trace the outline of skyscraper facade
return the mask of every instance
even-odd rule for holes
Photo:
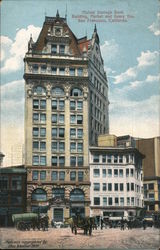
[[[25,56],[24,61],[25,67],[24,71],[25,87],[25,163],[27,170],[27,210],[47,212],[51,220],[58,221],[62,221],[76,213],[83,215],[89,215],[90,203],[90,185],[89,162],[89,145],[96,145],[98,134],[109,133],[108,104],[108,87],[106,74],[104,68],[96,26],[91,39],[85,37],[78,39],[73,33],[67,24],[66,18],[61,18],[57,10],[56,17],[46,17],[42,28],[36,43],[31,36],[28,46],[28,51]]]

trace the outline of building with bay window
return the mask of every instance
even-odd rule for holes
[[[27,210],[46,210],[51,220],[62,220],[78,212],[84,215],[89,215],[90,195],[89,152],[88,154],[89,145],[96,145],[98,135],[109,131],[108,112],[108,85],[101,54],[99,37],[95,26],[91,39],[87,39],[87,37],[77,38],[70,29],[65,18],[60,17],[58,11],[55,17],[46,17],[42,29],[36,42],[31,37],[28,46],[28,51],[25,56],[24,60],[25,68],[24,74],[25,84],[25,163],[27,170]]]
[[[142,160],[144,156],[134,147],[121,145],[117,145],[118,139],[116,136],[108,135],[103,135],[102,140],[100,138],[98,147],[90,147],[90,173],[91,187],[90,191],[91,205],[91,216],[104,217],[109,217],[114,220],[116,217],[121,219],[122,217],[128,219],[128,217],[136,215],[137,209],[143,208],[143,193],[142,170]],[[106,147],[104,141],[107,137],[110,140],[106,140]]]

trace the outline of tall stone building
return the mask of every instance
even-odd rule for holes
[[[79,39],[76,37],[68,26],[65,18],[61,18],[57,10],[56,17],[46,17],[42,29],[36,42],[31,37],[28,46],[28,51],[24,57],[25,69],[24,75],[25,83],[25,164],[27,168],[27,209],[34,211],[39,210],[45,212],[48,210],[48,216],[56,221],[60,221],[78,212],[84,215],[89,215],[90,195],[89,152],[88,153],[89,145],[95,145],[97,141],[97,136],[101,133],[109,133],[108,106],[108,85],[101,54],[98,34],[95,26],[92,38],[88,40],[86,36]]]

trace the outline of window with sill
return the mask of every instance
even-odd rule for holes
[[[65,75],[65,68],[59,68],[59,74],[61,75]]]
[[[114,169],[114,177],[118,177],[118,169]]]
[[[107,186],[106,183],[103,183],[103,191],[106,191],[107,190]]]
[[[105,178],[106,176],[106,169],[102,169],[102,177]]]
[[[59,53],[61,54],[65,54],[65,45],[60,45],[59,48]]]
[[[83,76],[83,68],[78,68],[77,71],[77,75],[79,76]]]
[[[34,64],[33,66],[32,64],[32,72],[34,73],[38,73],[38,65]]]
[[[99,163],[99,155],[93,155],[93,163]]]
[[[83,181],[84,177],[84,175],[83,171],[79,171],[78,174],[78,181]]]
[[[108,200],[108,204],[109,206],[112,205],[112,197],[109,197]]]
[[[112,169],[108,169],[108,177],[112,177]]]
[[[76,179],[76,171],[71,171],[70,174],[70,181],[75,181]]]
[[[70,68],[69,71],[70,76],[75,76],[75,69],[74,68]]]
[[[98,197],[94,197],[94,205],[100,205],[100,198]]]
[[[56,54],[57,52],[57,45],[56,44],[52,44],[51,47],[51,52],[52,54]]]
[[[46,65],[42,65],[41,68],[41,73],[46,73],[47,67]]]
[[[118,183],[115,183],[114,186],[114,190],[117,191],[118,191]]]
[[[119,177],[123,177],[123,169],[119,169]]]
[[[83,166],[83,156],[78,156],[77,159],[77,165],[79,166]]]
[[[58,172],[56,171],[52,171],[51,177],[52,181],[57,181],[58,179]]]
[[[32,180],[38,180],[38,171],[34,170],[32,172]]]
[[[93,183],[93,184],[94,189],[93,187],[94,191],[100,191],[100,184],[98,183]]]
[[[76,157],[72,156],[70,158],[70,165],[72,166],[76,166]]]
[[[124,184],[122,183],[120,183],[120,191],[124,191]]]
[[[107,197],[103,197],[103,206],[107,206]]]
[[[59,174],[59,179],[60,181],[64,181],[65,179],[65,172],[64,171],[60,171]]]
[[[57,68],[55,67],[51,67],[51,74],[56,75],[57,73]]]
[[[112,183],[108,183],[108,191],[112,191]]]
[[[21,190],[22,188],[22,176],[12,176],[12,189],[15,190]]]
[[[117,197],[115,197],[115,205],[119,205],[119,198]]]
[[[40,171],[40,180],[46,180],[46,171]]]
[[[100,177],[100,170],[98,169],[93,169],[93,176],[96,177]]]

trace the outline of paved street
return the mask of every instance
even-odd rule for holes
[[[160,243],[160,230],[152,228],[148,228],[144,231],[143,229],[137,229],[121,231],[119,228],[115,229],[104,229],[101,231],[100,229],[94,230],[92,236],[85,236],[81,230],[79,230],[77,235],[72,234],[70,228],[63,228],[65,229],[57,228],[49,228],[49,230],[44,232],[42,231],[35,231],[25,232],[19,231],[13,228],[8,229],[4,228],[0,228],[1,246],[2,249],[10,248],[15,249],[19,248],[24,249],[28,248],[55,249],[105,249],[159,249]]]

